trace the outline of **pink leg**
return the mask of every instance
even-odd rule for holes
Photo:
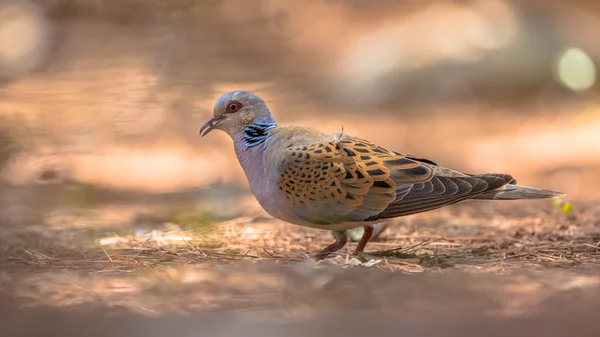
[[[327,257],[328,255],[341,249],[346,245],[347,241],[347,237],[345,231],[333,231],[333,233],[336,239],[336,241],[332,244],[323,249],[316,253],[316,258],[321,259]]]
[[[353,253],[353,255],[358,255],[362,253],[368,242],[371,238],[373,234],[374,228],[374,227],[370,225],[368,226],[364,226],[364,232],[362,237]]]

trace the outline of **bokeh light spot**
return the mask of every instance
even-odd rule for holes
[[[564,86],[573,91],[584,91],[589,89],[595,85],[596,81],[596,67],[592,59],[582,49],[571,47],[562,52],[557,59],[555,73],[557,81]]]

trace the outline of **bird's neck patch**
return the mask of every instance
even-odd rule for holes
[[[266,140],[269,130],[270,130],[277,126],[274,120],[262,120],[254,123],[248,126],[244,129],[244,133],[243,138],[244,142],[247,147],[253,147],[262,144]]]

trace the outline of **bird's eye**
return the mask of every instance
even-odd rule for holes
[[[227,106],[227,112],[230,113],[234,113],[240,110],[242,106],[242,104],[238,102],[230,102]]]

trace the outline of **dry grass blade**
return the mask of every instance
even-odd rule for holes
[[[405,254],[408,252],[416,248],[424,245],[430,241],[432,240],[428,238],[418,243],[408,247],[401,247],[385,250],[384,251],[370,252],[369,255],[380,256],[391,256],[389,255],[400,256],[404,254],[404,255],[409,256],[409,254]]]

